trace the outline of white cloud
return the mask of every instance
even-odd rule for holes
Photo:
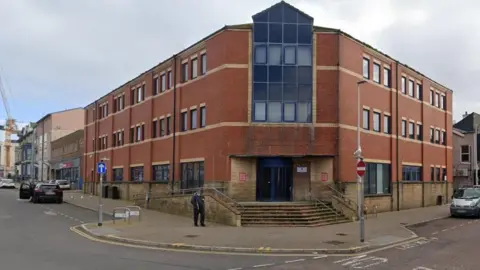
[[[9,82],[12,94],[10,98],[14,117],[24,120],[38,120],[46,113],[71,107],[83,106],[132,78],[147,69],[226,24],[233,24],[251,22],[252,15],[274,4],[278,0],[183,0],[179,1],[133,0],[38,1],[34,0],[0,0],[0,64]],[[341,29],[412,66],[455,91],[455,118],[459,117],[465,110],[471,111],[480,108],[474,94],[476,90],[472,80],[479,71],[476,65],[480,59],[476,47],[480,40],[480,20],[476,20],[480,6],[480,2],[469,0],[462,1],[462,6],[451,1],[421,0],[291,0],[290,3],[314,17],[316,25]]]

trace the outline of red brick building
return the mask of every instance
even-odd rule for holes
[[[362,126],[361,133],[362,147],[367,167],[365,182],[366,205],[375,204],[383,211],[435,205],[438,195],[448,198],[451,193],[452,165],[452,91],[421,73],[339,30],[314,26],[312,18],[283,1],[253,16],[253,24],[226,26],[119,87],[86,107],[85,128],[85,176],[88,188],[93,189],[91,181],[98,182],[95,163],[104,158],[108,167],[106,179],[121,187],[123,197],[131,198],[133,194],[146,190],[192,188],[204,185],[222,186],[228,195],[239,201],[293,201],[324,197],[323,191],[335,188],[355,200],[356,162],[353,156],[356,146],[357,105],[356,92],[358,81],[366,80],[361,86]]]

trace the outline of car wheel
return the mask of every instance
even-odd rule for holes
[[[61,199],[57,199],[56,202],[58,204],[62,204],[63,203],[63,199],[59,198]]]

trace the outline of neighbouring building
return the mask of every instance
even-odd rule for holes
[[[54,178],[54,170],[51,161],[51,142],[61,137],[83,128],[84,124],[84,116],[85,116],[83,108],[77,108],[50,113],[46,115],[36,122],[36,162],[38,165],[38,180],[49,180]]]
[[[228,196],[238,201],[296,201],[322,199],[334,190],[356,201],[356,161],[353,156],[356,149],[357,114],[361,113],[361,136],[364,160],[367,164],[364,185],[366,206],[376,205],[381,212],[435,205],[439,199],[448,200],[452,192],[452,91],[418,71],[340,30],[313,25],[313,18],[283,1],[254,15],[252,24],[226,26],[160,63],[85,107],[85,160],[84,173],[88,189],[93,191],[98,183],[96,164],[103,159],[108,167],[106,180],[118,186],[123,197],[131,199],[134,194],[149,189],[153,192],[212,186],[222,187]],[[357,110],[357,85],[361,92],[361,112]]]
[[[17,178],[24,180],[27,179],[36,178],[37,174],[35,168],[35,157],[32,157],[33,154],[32,149],[32,145],[35,145],[35,129],[36,123],[30,123],[21,129],[18,135],[18,145],[16,148],[16,163],[15,163],[18,168]]]
[[[81,177],[84,147],[84,130],[78,130],[51,142],[52,155],[51,158],[51,164],[54,171],[54,180],[70,180],[72,188],[81,189],[82,185],[82,181]]]
[[[462,118],[463,119],[453,125],[453,158],[454,180],[454,185],[456,188],[467,185],[479,184],[480,174],[478,170],[478,163],[480,160],[480,133],[479,135],[480,127],[480,115],[474,112],[469,114],[465,113]],[[476,180],[475,177],[476,173],[478,176]],[[477,167],[474,166],[477,162]]]
[[[6,177],[13,178],[16,172],[15,171],[16,165],[15,167],[15,163],[16,157],[15,159],[16,150],[18,146],[18,142],[15,140],[11,140],[11,144],[10,142],[11,147],[9,153],[7,150],[7,146],[6,146],[4,141],[0,142],[0,177]],[[6,156],[9,155],[9,157]]]

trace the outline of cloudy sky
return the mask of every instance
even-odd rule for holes
[[[36,121],[49,112],[75,107],[82,107],[161,61],[225,25],[251,22],[251,15],[268,7],[279,0],[87,0],[77,1],[55,0],[0,0],[0,73],[5,82],[13,117],[21,121]],[[479,104],[475,80],[479,74],[480,55],[476,49],[480,44],[480,21],[477,16],[480,9],[480,2],[471,0],[454,1],[450,0],[289,0],[288,2],[314,17],[316,25],[339,28],[408,64],[454,90],[454,118],[458,120],[463,112],[476,110]],[[5,118],[5,110],[0,105],[0,118]]]

